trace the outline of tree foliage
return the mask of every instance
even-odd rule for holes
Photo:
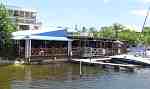
[[[14,25],[12,21],[9,17],[11,16],[11,12],[10,14],[9,12],[5,6],[5,4],[4,6],[1,2],[0,7],[0,50],[1,48],[0,52],[0,56],[8,56],[9,54],[7,53],[11,51],[9,50],[12,49],[13,44],[11,38],[11,32],[15,31],[16,30],[15,23]]]
[[[113,26],[107,26],[109,27],[104,26],[106,27],[102,27],[100,31],[99,30],[100,36],[100,37],[107,38],[114,38],[114,33],[112,27]]]
[[[137,32],[134,30],[130,28],[130,29],[123,25],[118,23],[115,23],[109,26],[105,26],[101,27],[101,29],[99,30],[93,27],[88,28],[84,27],[82,29],[78,29],[78,32],[86,32],[93,33],[93,36],[97,38],[97,37],[102,38],[115,39],[119,40],[126,41],[130,44],[133,45],[131,44],[136,44],[141,43],[146,45],[150,45],[150,27],[145,27],[143,32]]]
[[[115,37],[114,38],[118,39],[119,32],[123,30],[124,30],[124,26],[118,23],[114,23],[112,27],[113,33],[114,31]]]
[[[141,34],[141,41],[146,45],[150,45],[150,27],[145,27],[143,32]]]
[[[124,30],[120,32],[119,31],[118,38],[121,40],[128,41],[129,44],[135,44],[139,42],[138,40],[139,34],[137,32],[127,29],[128,30]]]

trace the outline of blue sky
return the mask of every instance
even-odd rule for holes
[[[28,8],[32,8],[36,9],[38,13],[38,17],[41,22],[42,20],[43,25],[46,26],[65,26],[72,27],[76,24],[80,26],[84,26],[91,27],[93,26],[97,28],[102,27],[100,26],[110,25],[116,22],[127,25],[131,25],[135,27],[135,26],[139,28],[142,26],[146,12],[150,3],[150,0],[7,0],[7,3],[9,5],[13,5]],[[150,25],[150,20],[148,20],[147,24]]]

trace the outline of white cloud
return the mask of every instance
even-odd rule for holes
[[[145,3],[150,3],[150,0],[138,0],[141,2],[147,4]]]
[[[133,10],[129,12],[133,15],[140,16],[146,16],[147,12],[147,10],[143,9],[136,9],[138,10]]]
[[[103,0],[105,4],[109,3],[111,1],[109,0]]]

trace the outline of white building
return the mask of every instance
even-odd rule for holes
[[[14,23],[15,25],[16,23],[17,29],[18,30],[37,30],[41,28],[41,23],[39,22],[37,22],[37,14],[36,10],[31,9],[27,8],[24,8],[12,6],[7,6],[7,7],[9,11],[12,16],[10,17]]]

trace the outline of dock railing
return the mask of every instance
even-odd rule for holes
[[[97,57],[110,56],[118,54],[117,53],[117,49],[109,48],[99,48],[85,47],[82,48],[78,47],[79,48],[74,48],[72,49],[73,55],[74,56],[87,57]]]
[[[31,51],[32,56],[67,56],[67,48],[32,48],[32,53]]]
[[[72,57],[78,57],[76,58],[83,57],[100,57],[109,56],[116,55],[117,53],[117,49],[113,48],[99,48],[85,47],[81,48],[83,47],[73,47],[72,50]],[[58,56],[67,57],[68,53],[68,51],[66,47],[62,47],[60,48],[32,48],[31,52],[31,56],[34,57],[42,56],[45,57],[53,57],[57,56],[56,57]],[[20,51],[22,58],[24,55],[24,49],[22,49],[21,52]]]

